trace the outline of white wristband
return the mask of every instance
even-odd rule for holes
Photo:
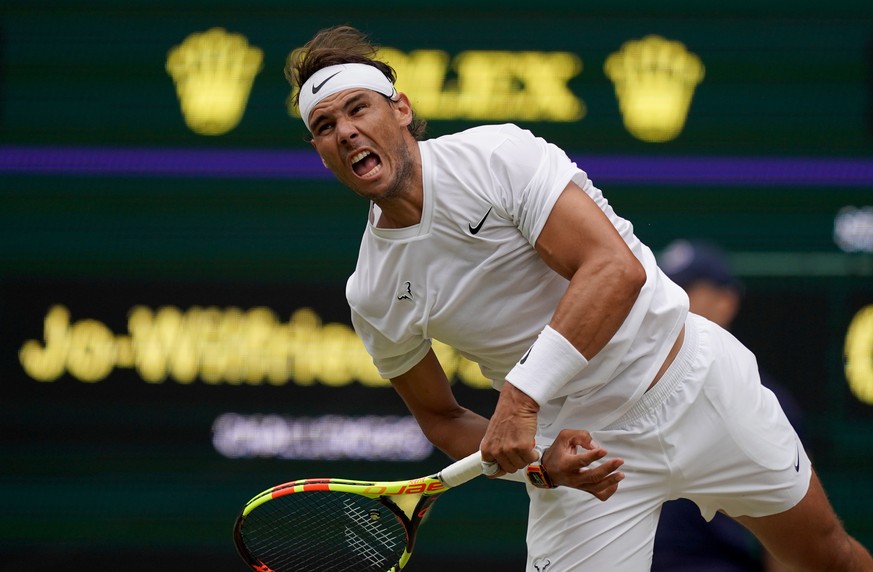
[[[588,360],[565,338],[547,324],[531,347],[507,375],[505,379],[529,396],[542,406],[562,387],[581,372],[588,364]]]

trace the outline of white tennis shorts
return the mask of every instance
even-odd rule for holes
[[[607,428],[591,432],[595,441],[609,452],[607,458],[622,458],[625,462],[621,470],[626,475],[615,494],[605,503],[582,491],[561,487],[547,491],[528,487],[531,498],[528,532],[528,572],[586,571],[638,572],[650,570],[654,537],[662,502],[682,497],[694,501],[707,521],[719,510],[733,516],[762,516],[780,513],[796,505],[807,493],[812,471],[808,456],[773,393],[760,383],[756,360],[752,353],[726,331],[700,316],[689,315],[682,349],[663,377],[627,414]]]

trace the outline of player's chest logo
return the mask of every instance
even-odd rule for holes
[[[488,217],[492,212],[493,206],[487,210],[483,217],[477,221],[475,225],[473,223],[469,223],[468,226],[469,232],[473,235],[478,234],[485,222]]]
[[[414,299],[411,282],[406,280],[398,291],[396,296],[397,300],[404,300],[413,301]]]

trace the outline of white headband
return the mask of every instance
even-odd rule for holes
[[[300,89],[298,102],[301,117],[310,133],[309,117],[313,108],[325,98],[338,92],[349,89],[362,88],[373,90],[392,99],[396,97],[396,91],[393,85],[385,75],[375,67],[371,65],[356,63],[329,66],[321,69],[308,78]]]

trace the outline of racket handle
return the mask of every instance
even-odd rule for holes
[[[437,477],[448,487],[454,487],[465,483],[483,474],[490,476],[496,473],[500,469],[495,462],[487,463],[482,460],[481,451],[477,451],[467,456],[446,467],[438,473]],[[543,448],[536,446],[533,451],[537,460],[541,459],[543,452]],[[514,475],[518,474],[520,478],[511,480],[519,480],[525,483],[524,471],[518,471],[509,475]]]
[[[483,463],[480,452],[476,451],[470,455],[457,461],[441,470],[437,476],[447,487],[454,487],[467,482],[478,476],[483,475]]]

